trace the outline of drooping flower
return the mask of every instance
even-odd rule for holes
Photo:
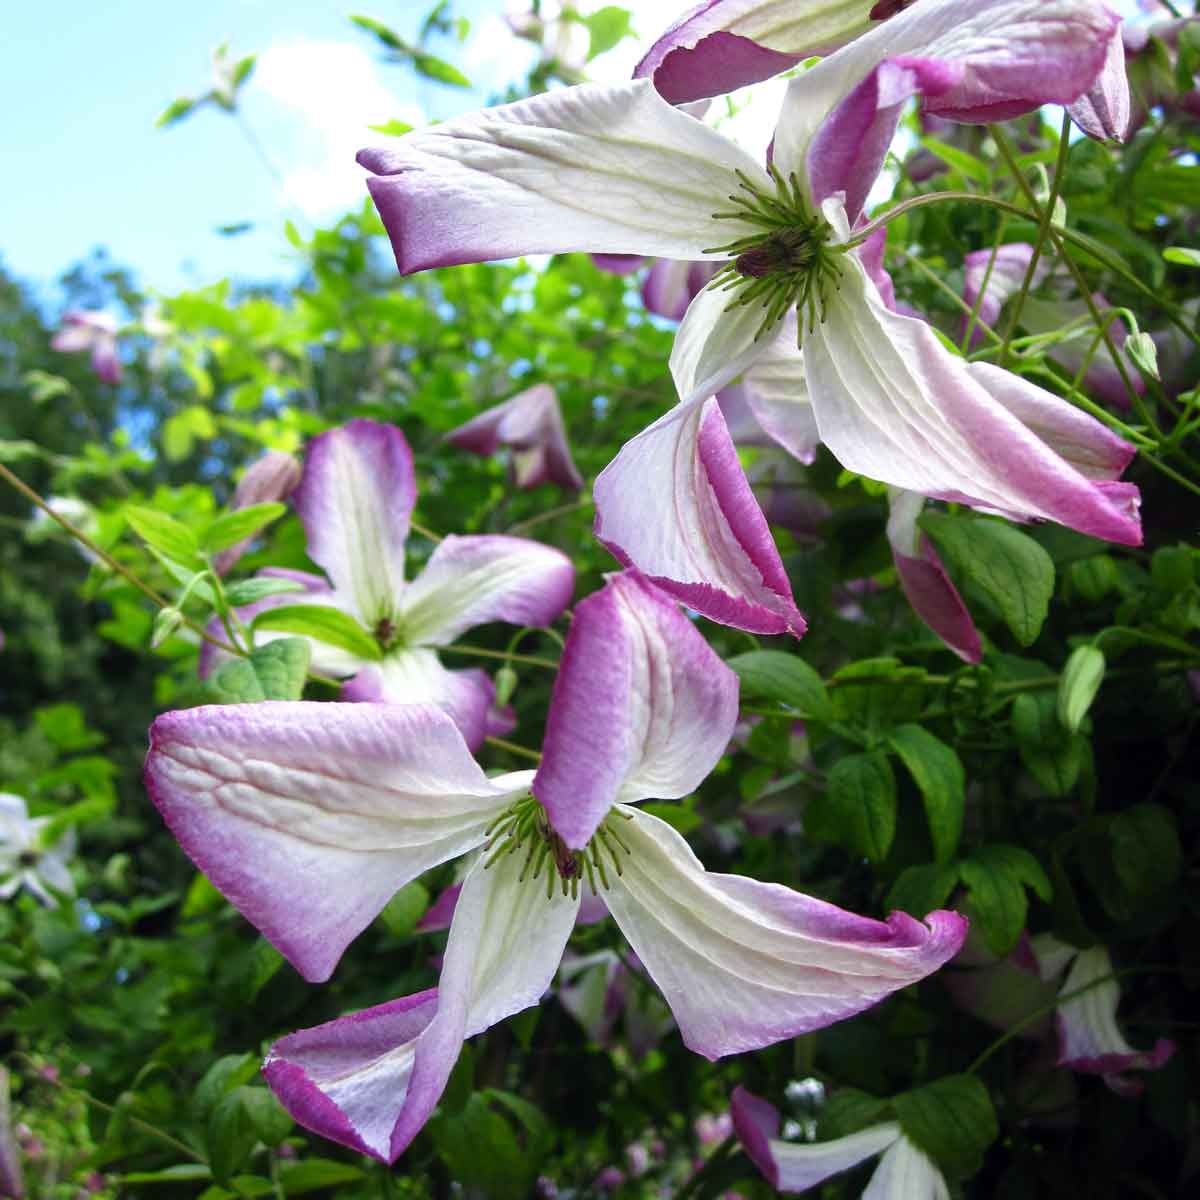
[[[101,381],[114,385],[120,382],[122,372],[117,343],[117,322],[110,314],[97,310],[71,310],[64,314],[61,327],[51,340],[51,348],[62,353],[90,352],[91,369]]]
[[[859,917],[776,884],[707,872],[672,826],[632,806],[645,798],[680,798],[697,787],[724,751],[737,716],[737,679],[673,602],[635,574],[623,574],[577,606],[556,684],[540,769],[486,779],[446,715],[428,706],[280,703],[202,708],[167,714],[154,722],[146,771],[147,789],[186,851],[235,905],[311,981],[327,979],[346,945],[376,916],[397,889],[428,867],[482,847],[455,904],[438,987],[285,1037],[271,1049],[265,1069],[269,1084],[297,1120],[323,1135],[390,1162],[404,1150],[436,1106],[464,1039],[539,1001],[556,971],[585,892],[600,896],[669,1004],[686,1045],[711,1059],[760,1047],[853,1015],[936,969],[960,947],[966,924],[956,913],[936,912],[923,923],[895,912],[884,922]]]
[[[450,713],[472,748],[481,744],[486,734],[495,691],[486,673],[477,669],[451,671],[441,665],[436,649],[451,644],[468,629],[496,620],[535,626],[551,623],[569,603],[574,584],[574,567],[562,552],[531,540],[497,535],[449,536],[441,541],[422,571],[410,582],[404,579],[405,548],[416,491],[410,450],[401,432],[394,427],[359,418],[315,438],[308,449],[302,478],[292,497],[306,532],[308,555],[324,570],[328,580],[294,571],[287,575],[306,589],[303,594],[272,596],[261,608],[296,604],[329,606],[353,616],[377,651],[373,657],[313,640],[313,669],[350,678],[343,691],[348,699],[435,703]],[[202,671],[210,669],[216,658],[208,651],[201,656]]]
[[[904,1134],[898,1122],[885,1122],[824,1143],[789,1143],[779,1139],[780,1113],[769,1103],[739,1086],[734,1092],[730,1103],[734,1127],[746,1152],[778,1192],[802,1193],[878,1154],[883,1155],[863,1195],[864,1200],[950,1200],[950,1193],[942,1173],[930,1158]]]
[[[29,818],[24,798],[8,793],[0,793],[0,900],[11,899],[23,886],[48,908],[57,907],[58,903],[51,890],[68,894],[74,894],[74,883],[67,863],[74,853],[76,840],[74,830],[69,828],[49,844],[44,844],[44,832],[51,821],[50,817]]]
[[[403,272],[527,253],[578,250],[724,262],[713,282],[692,301],[677,336],[671,364],[682,403],[630,443],[596,482],[597,534],[622,562],[634,564],[692,607],[718,620],[760,632],[803,631],[782,566],[711,396],[767,353],[777,326],[795,309],[810,403],[821,438],[845,467],[896,487],[1030,518],[1050,519],[1125,544],[1141,540],[1132,488],[1082,473],[1047,443],[1026,415],[1058,408],[1078,417],[1066,402],[1012,374],[951,355],[925,323],[892,311],[856,226],[907,97],[920,93],[957,119],[988,119],[1079,96],[1098,76],[1116,17],[1090,1],[925,0],[790,81],[768,171],[718,133],[665,103],[650,81],[572,88],[454,120],[400,139],[392,149],[359,154]],[[1094,439],[1111,437],[1095,422]]]
[[[490,408],[445,436],[451,444],[483,456],[492,456],[502,445],[510,450],[509,471],[514,487],[529,489],[550,482],[569,490],[579,490],[584,483],[571,457],[556,392],[549,385],[541,384],[525,390],[504,403]]]
[[[292,455],[278,451],[269,450],[248,467],[237,486],[229,506],[232,511],[267,502],[286,500],[299,484],[302,473],[301,465]],[[214,558],[214,567],[218,573],[225,574],[238,562],[253,539],[249,538],[223,551]]]

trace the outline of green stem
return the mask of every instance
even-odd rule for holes
[[[415,521],[410,519],[410,526],[413,530],[433,543],[438,544],[443,540],[443,538]]]
[[[442,652],[459,653],[511,662],[543,667],[557,671],[560,664],[554,660],[537,656],[518,654],[514,654],[458,643],[437,648]]]
[[[583,508],[592,506],[594,502],[590,494],[578,498],[574,501],[557,506],[513,525],[505,532],[510,537],[526,531],[544,522],[577,510]]]
[[[900,252],[908,263],[916,267],[932,282],[940,289],[969,317],[975,316],[974,328],[979,329],[997,345],[1001,345],[1001,338],[991,327],[981,320],[960,294],[956,292],[917,256],[902,250]]]
[[[484,739],[487,744],[507,751],[512,754],[537,762],[541,761],[542,756],[540,752],[531,750],[527,748],[498,737],[488,736]]]

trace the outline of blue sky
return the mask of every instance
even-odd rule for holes
[[[302,225],[327,222],[366,195],[352,161],[355,147],[380,139],[365,126],[395,117],[417,123],[422,112],[440,118],[477,107],[510,76],[522,74],[521,46],[498,25],[504,0],[455,0],[453,10],[472,20],[473,36],[465,47],[435,46],[476,82],[476,94],[415,79],[410,70],[382,62],[372,39],[348,23],[348,12],[366,12],[410,37],[433,0],[344,0],[212,0],[200,5],[153,0],[55,1],[9,6],[5,13],[5,69],[0,75],[0,109],[6,117],[0,139],[5,184],[0,194],[0,259],[7,270],[38,285],[53,304],[55,279],[101,244],[115,262],[132,267],[143,286],[168,293],[233,274],[246,278],[289,277],[294,270],[281,229],[287,216]],[[199,112],[172,129],[154,129],[154,119],[175,96],[208,90],[210,50],[227,37],[235,53],[259,52],[259,66],[244,91],[244,115],[279,166],[283,187],[264,169],[234,121],[212,108]],[[686,5],[683,0],[643,0],[625,5],[638,11],[643,37],[653,38]],[[221,236],[217,226],[252,221],[253,231],[236,237]],[[633,44],[612,55],[619,71],[637,54]]]

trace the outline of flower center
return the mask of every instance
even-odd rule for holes
[[[37,864],[40,856],[37,852],[30,850],[22,850],[17,857],[17,862],[20,867],[27,868],[31,868]]]
[[[580,880],[585,877],[594,895],[610,886],[608,870],[613,869],[619,877],[623,873],[619,853],[629,854],[631,849],[622,841],[617,828],[617,821],[633,819],[626,814],[613,812],[607,816],[583,850],[571,850],[554,831],[542,806],[532,795],[519,800],[503,813],[485,832],[484,854],[491,854],[484,866],[485,871],[506,855],[523,850],[525,855],[519,881],[538,880],[543,868],[547,868],[546,895],[550,899],[557,876],[563,896],[578,897]]]
[[[846,247],[829,243],[833,228],[820,216],[810,212],[803,187],[795,173],[786,178],[773,165],[769,168],[776,187],[772,194],[760,190],[738,171],[739,193],[728,197],[735,209],[713,213],[714,218],[749,221],[763,230],[704,252],[730,254],[731,260],[717,272],[708,286],[716,290],[729,290],[733,295],[725,311],[751,304],[759,304],[765,312],[755,340],[774,327],[794,305],[798,313],[798,340],[816,323],[824,321],[829,288],[840,286],[839,259]]]

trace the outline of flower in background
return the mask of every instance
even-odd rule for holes
[[[14,1200],[23,1200],[25,1194],[22,1170],[12,1123],[10,1100],[9,1073],[0,1065],[0,1196],[6,1196]]]
[[[237,485],[229,506],[232,511],[268,502],[286,500],[299,484],[302,473],[301,465],[291,454],[269,450],[248,467]],[[213,568],[220,574],[225,574],[237,563],[253,540],[248,538],[216,555]]]
[[[642,285],[641,294],[644,305],[650,313],[675,321],[681,320],[693,299],[707,284],[715,273],[717,265],[713,263],[666,259],[647,260],[636,255],[593,254],[592,258],[597,268],[613,274],[625,275],[637,269],[646,261],[650,261],[650,266]]]
[[[465,1039],[538,1002],[554,977],[586,892],[602,899],[673,1012],[686,1046],[711,1059],[759,1048],[853,1015],[934,971],[959,949],[967,924],[959,914],[936,911],[923,923],[897,911],[880,923],[780,886],[706,871],[671,825],[632,806],[646,798],[681,798],[696,789],[721,756],[737,719],[737,680],[678,606],[639,576],[627,572],[576,606],[553,695],[539,770],[486,778],[446,714],[429,706],[280,703],[206,707],[165,714],[154,723],[146,769],[147,789],[186,852],[231,901],[309,981],[327,980],[348,943],[377,916],[397,889],[428,868],[479,848],[454,907],[438,986],[286,1037],[271,1048],[264,1070],[272,1089],[301,1125],[389,1163],[402,1153],[436,1107]]]
[[[883,1155],[863,1195],[864,1200],[951,1200],[945,1179],[933,1161],[905,1135],[897,1122],[885,1122],[828,1142],[814,1143],[792,1143],[779,1140],[780,1118],[778,1111],[769,1103],[738,1086],[731,1099],[733,1124],[745,1151],[778,1192],[802,1193],[878,1154]]]
[[[110,314],[95,310],[70,310],[64,315],[60,329],[51,340],[51,348],[62,353],[90,352],[92,371],[104,382],[115,385],[120,381],[122,372],[117,343],[117,322]]]
[[[313,669],[349,679],[343,690],[347,699],[436,704],[450,714],[473,749],[478,747],[488,733],[507,727],[493,714],[494,687],[484,670],[447,670],[436,653],[473,627],[494,621],[533,626],[549,625],[569,604],[574,585],[574,566],[562,552],[531,540],[497,535],[445,537],[413,580],[404,579],[405,550],[416,493],[411,452],[401,432],[394,427],[359,418],[317,437],[309,444],[302,476],[291,498],[306,531],[308,555],[327,573],[325,578],[302,572],[263,572],[292,580],[305,591],[275,596],[238,614],[245,620],[264,610],[296,605],[334,608],[352,618],[362,631],[349,648],[311,638]],[[210,672],[218,656],[206,648],[201,655],[201,674]]]
[[[50,889],[67,894],[74,894],[74,883],[67,864],[75,851],[76,840],[74,830],[69,828],[48,845],[43,843],[43,833],[51,821],[50,817],[29,818],[24,799],[13,794],[0,793],[0,900],[11,899],[23,885],[46,907],[55,908],[58,903]]]
[[[458,447],[486,457],[494,455],[501,446],[509,448],[509,472],[513,485],[520,489],[531,489],[549,481],[567,490],[580,490],[583,481],[572,459],[566,438],[560,407],[554,389],[545,383],[525,390],[507,401],[491,408],[445,435],[445,440]]]

